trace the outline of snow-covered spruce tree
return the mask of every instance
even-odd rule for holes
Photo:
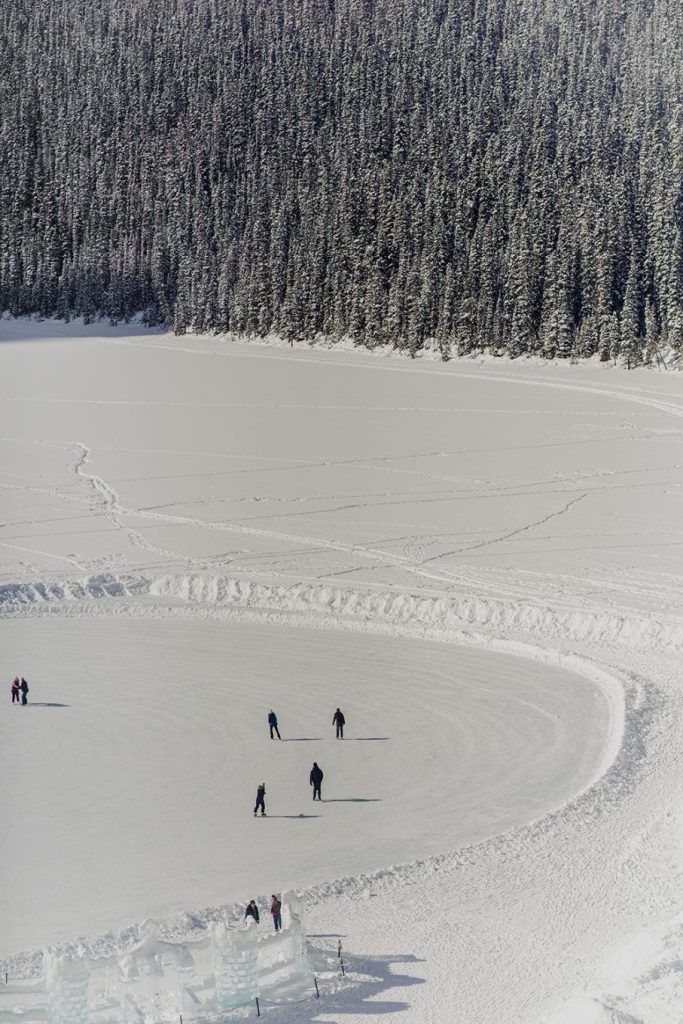
[[[0,147],[0,307],[16,314],[128,317],[139,312],[172,328],[270,333],[297,340],[320,333],[370,346],[388,343],[415,353],[432,343],[445,355],[485,348],[514,355],[537,351],[613,358],[622,351],[630,365],[642,361],[654,323],[660,344],[683,348],[683,126],[680,115],[680,54],[683,50],[683,20],[676,0],[484,0],[469,4],[442,0],[336,0],[321,6],[302,0],[156,0],[145,8],[136,0],[61,0],[58,5],[18,1],[0,6]]]

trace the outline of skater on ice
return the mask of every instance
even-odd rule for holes
[[[340,738],[343,739],[343,732],[345,723],[345,719],[344,715],[339,708],[337,708],[333,717],[332,724],[336,726],[336,738]]]
[[[260,919],[258,907],[255,900],[253,898],[247,906],[245,912],[245,920],[250,917],[253,918],[257,925],[259,923]]]
[[[309,776],[310,785],[313,786],[313,800],[321,800],[321,785],[324,775],[322,769],[318,766],[317,762],[314,762]]]
[[[276,895],[272,894],[272,899],[270,911],[273,918],[274,928],[276,932],[281,930],[281,902]]]
[[[20,684],[19,677],[15,677],[11,685],[12,704],[19,703]]]
[[[29,689],[28,683],[22,675],[20,684],[20,688],[22,696],[21,701],[22,705],[26,705],[28,703],[27,696]]]
[[[275,713],[272,708],[268,715],[268,723],[270,731],[270,738],[274,740],[274,732],[279,740],[281,737],[278,728],[278,721]]]
[[[266,816],[265,805],[265,796],[266,790],[265,783],[261,783],[257,788],[256,802],[254,810],[254,815],[255,817],[260,808],[261,816]]]

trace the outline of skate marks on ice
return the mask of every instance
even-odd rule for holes
[[[3,647],[9,659],[32,650],[32,675],[56,685],[65,704],[57,735],[45,716],[13,714],[4,742],[9,756],[23,759],[22,798],[8,801],[12,841],[34,851],[23,872],[24,887],[4,887],[0,912],[15,949],[125,926],[146,916],[166,917],[178,908],[197,908],[262,890],[285,871],[284,885],[293,887],[430,854],[529,820],[562,803],[599,774],[619,734],[618,711],[596,683],[559,664],[540,664],[518,656],[385,634],[275,627],[272,622],[187,617],[182,609],[164,609],[166,616],[147,615],[141,606],[111,615],[32,615],[3,622]],[[320,705],[343,691],[349,730],[367,718],[391,726],[390,740],[366,734],[336,741],[332,728],[323,740],[287,743],[269,740],[263,707],[287,708],[286,721],[303,725],[301,736],[320,737]],[[254,779],[267,782],[266,811],[273,824],[251,825]],[[314,756],[326,771],[322,802],[312,808],[308,774]]]

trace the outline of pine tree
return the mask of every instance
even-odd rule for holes
[[[5,4],[0,9],[2,173],[0,177],[0,308],[19,314],[126,318],[138,312],[181,333],[189,328],[306,339],[321,333],[365,345],[390,344],[413,353],[435,343],[443,355],[485,349],[514,356],[540,351],[555,358],[622,355],[628,364],[652,357],[654,338],[683,352],[683,126],[679,114],[683,23],[671,15],[671,1],[557,0],[478,0],[468,3],[343,0],[324,5],[278,0],[195,0],[158,0],[144,9],[136,0],[60,0],[60,4]]]

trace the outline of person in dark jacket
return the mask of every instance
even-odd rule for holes
[[[281,737],[278,728],[277,716],[272,709],[271,709],[268,715],[268,723],[270,731],[270,738],[274,740],[274,732],[279,740]]]
[[[273,918],[274,928],[276,932],[280,930],[282,926],[281,921],[281,902],[276,895],[272,895],[272,901],[270,911]]]
[[[324,776],[322,769],[318,766],[317,762],[314,762],[309,776],[310,785],[313,786],[313,800],[317,799],[321,801],[321,784]]]
[[[261,812],[261,816],[266,816],[265,805],[265,798],[266,788],[264,782],[257,787],[256,803],[254,809],[254,816],[256,816],[259,808]]]
[[[27,705],[27,694],[29,690],[28,684],[24,677],[21,678],[20,687],[22,697],[21,701],[22,705]]]
[[[20,686],[19,677],[15,677],[11,685],[12,703],[19,703],[20,701],[19,695],[20,691]]]
[[[336,726],[336,738],[343,738],[343,733],[345,722],[345,717],[339,708],[337,708],[333,717],[332,724]]]
[[[253,898],[247,906],[245,912],[245,920],[250,917],[254,919],[257,924],[259,923],[260,919],[258,907],[255,900]]]

